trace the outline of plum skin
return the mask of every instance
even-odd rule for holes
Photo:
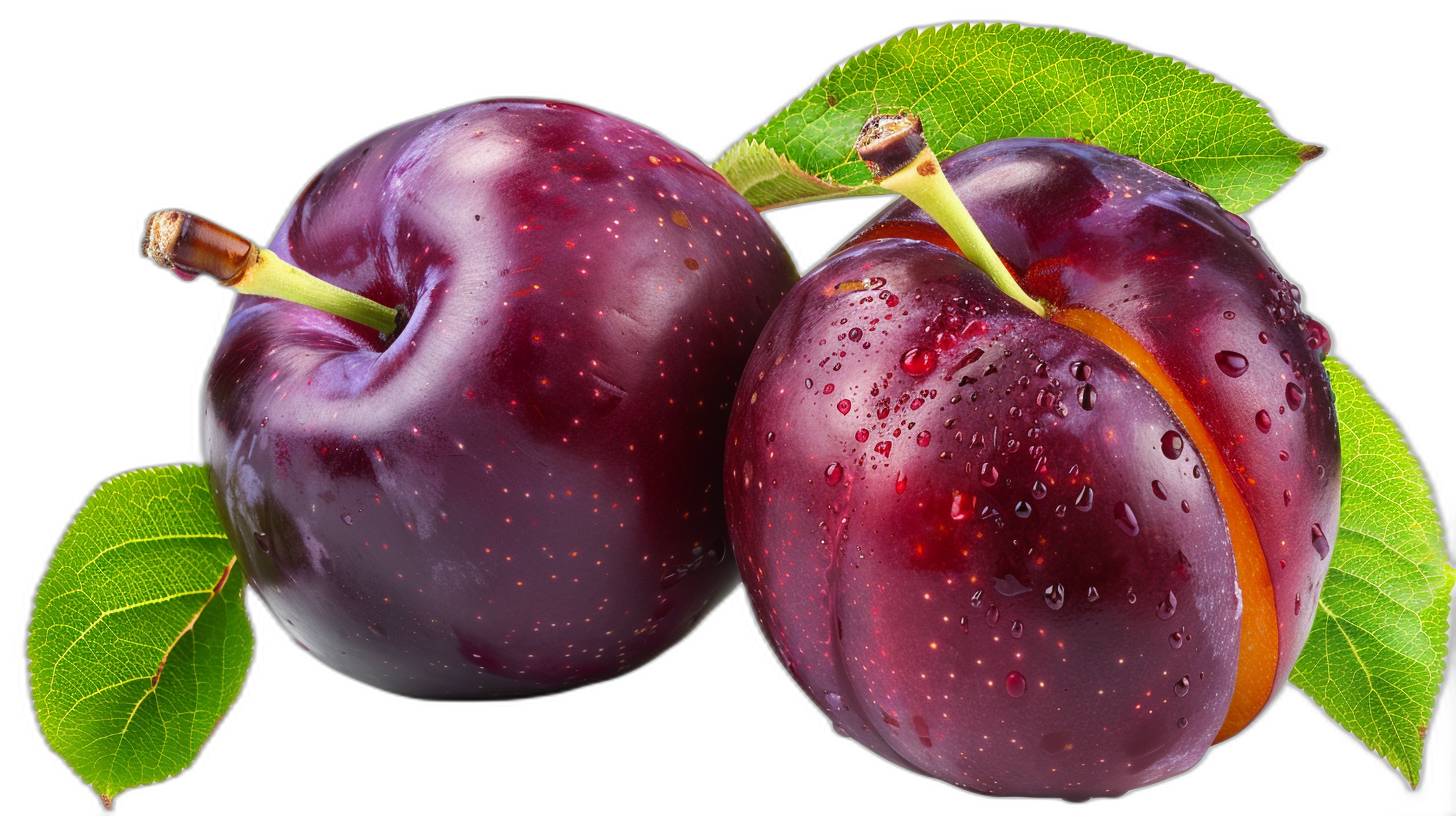
[[[1278,686],[1307,634],[1333,538],[1338,504],[1338,440],[1327,378],[1318,362],[1329,340],[1241,223],[1186,183],[1127,158],[1075,142],[1021,139],[985,144],[945,161],[945,174],[1023,286],[1058,309],[1091,309],[1111,318],[1155,355],[1202,417],[1220,451],[1198,451],[1181,432],[1174,462],[1146,419],[1167,403],[1109,349],[1062,326],[1029,327],[1030,313],[990,291],[975,268],[935,245],[949,242],[917,207],[902,201],[886,209],[790,293],[760,339],[735,402],[726,466],[729,518],[741,570],[760,624],[790,672],[840,731],[896,763],[979,792],[1076,798],[1121,793],[1191,768],[1219,732],[1233,687],[1242,607],[1227,542],[1219,502],[1200,472],[1203,455],[1226,457],[1261,537],[1278,614]],[[921,384],[912,354],[946,332],[934,308],[957,296],[986,308],[974,363],[965,368],[967,340],[953,337]],[[1108,513],[1124,498],[1136,512],[1139,546],[1151,540],[1181,554],[1171,576],[1121,556],[1128,537]],[[1068,457],[1085,483],[1108,481],[1085,516],[1068,510]],[[1006,448],[1008,428],[1039,423],[1045,463]],[[1204,490],[1185,518],[1155,516],[1191,478]],[[1061,353],[1080,340],[1084,375],[1083,384]],[[1231,376],[1218,351],[1239,352],[1245,365]],[[1115,443],[1081,427],[1096,414]],[[1114,383],[1142,383],[1121,396],[1104,385],[1115,371]],[[1176,432],[1182,427],[1170,412],[1161,427]],[[988,486],[979,476],[988,464],[998,471]],[[1082,384],[1093,385],[1096,396],[1082,403]],[[1127,662],[1098,662],[1099,649]],[[1158,471],[1177,464],[1179,483]]]
[[[315,276],[408,312],[405,328],[388,341],[354,323],[295,304],[240,296],[212,363],[205,396],[204,445],[220,514],[249,581],[294,638],[329,666],[381,689],[426,698],[501,698],[549,693],[616,676],[648,661],[685,635],[731,589],[736,579],[722,510],[720,458],[736,379],[770,310],[797,278],[789,256],[761,218],[722,178],[686,151],[645,128],[577,105],[526,100],[487,100],[403,123],[346,151],[313,179],[288,213],[269,248]]]

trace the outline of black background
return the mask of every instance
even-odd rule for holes
[[[845,58],[906,28],[961,18],[935,12],[879,23],[744,17],[726,7],[621,7],[596,20],[543,6],[508,24],[487,6],[449,14],[422,9],[310,26],[282,17],[202,30],[151,19],[146,38],[46,42],[48,58],[19,71],[10,113],[12,205],[21,205],[7,280],[13,329],[6,383],[12,462],[8,569],[10,795],[44,802],[48,813],[96,812],[96,800],[42,744],[26,700],[23,634],[33,588],[71,515],[100,478],[140,466],[200,460],[197,395],[231,296],[206,284],[185,287],[140,259],[134,249],[146,214],[163,207],[188,208],[265,241],[300,187],[335,154],[382,127],[485,96],[547,96],[585,103],[649,125],[710,160]],[[440,705],[389,697],[329,672],[292,645],[258,605],[251,605],[260,641],[247,689],[196,765],[179,779],[122,796],[124,813],[154,813],[346,807],[359,812],[619,806],[656,811],[777,806],[1054,810],[1056,802],[984,800],[894,768],[835,734],[772,659],[739,593],[672,652],[629,678],[555,698],[507,704]],[[983,6],[983,18],[1075,28],[1188,61],[1264,102],[1285,132],[1329,150],[1249,218],[1263,244],[1305,293],[1305,307],[1333,329],[1336,348],[1397,416],[1432,470],[1438,494],[1453,498],[1447,399],[1429,385],[1450,363],[1438,300],[1449,300],[1449,229],[1438,229],[1424,189],[1444,187],[1434,135],[1414,131],[1447,97],[1420,77],[1431,52],[1407,30],[1398,51],[1376,59],[1352,43],[1380,23],[1219,16],[1172,25],[1153,16],[1047,16]],[[1452,712],[1448,698],[1429,733],[1421,791],[1415,790],[1292,688],[1256,724],[1183,777],[1091,808],[1175,812],[1187,805],[1320,812],[1333,805],[1377,812],[1447,813],[1453,808]],[[882,202],[866,199],[779,211],[769,216],[805,271]]]

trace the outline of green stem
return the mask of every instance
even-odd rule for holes
[[[918,117],[898,115],[873,117],[862,132],[855,149],[876,174],[874,181],[878,186],[904,196],[925,211],[954,240],[964,256],[982,269],[1002,291],[1041,316],[1046,316],[1046,307],[1024,291],[1006,267],[947,180],[937,160],[923,138]]]
[[[142,248],[144,254],[159,265],[188,276],[206,275],[242,293],[276,298],[312,307],[361,324],[389,336],[396,331],[398,311],[321,280],[284,261],[275,254],[208,220],[182,211],[170,210],[155,213],[149,221]]]

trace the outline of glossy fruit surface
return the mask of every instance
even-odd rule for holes
[[[333,161],[303,191],[270,245],[281,257],[325,280],[408,312],[405,328],[389,341],[349,321],[282,301],[240,297],[212,365],[206,393],[205,445],[222,516],[252,585],[298,642],[335,669],[384,689],[422,697],[508,697],[547,693],[619,675],[651,659],[689,631],[734,585],[721,499],[721,453],[730,403],[741,368],[770,309],[796,278],[790,259],[763,220],[718,175],[680,147],[633,123],[565,103],[492,99],[420,118],[370,138]]]
[[[1238,219],[1180,181],[1125,157],[1079,143],[1023,139],[983,145],[946,160],[943,170],[997,251],[1031,294],[1050,302],[1050,319],[1038,318],[994,289],[917,208],[905,201],[891,206],[792,291],[761,337],[738,394],[728,447],[729,517],[740,564],[761,625],[796,679],[844,734],[905,766],[983,793],[1081,798],[1117,794],[1188,769],[1214,740],[1241,729],[1283,681],[1306,636],[1335,528],[1339,474],[1332,400],[1320,360],[1328,341]]]

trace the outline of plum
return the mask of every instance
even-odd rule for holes
[[[1047,311],[1044,318],[996,288],[942,227],[909,200],[890,205],[796,287],[769,322],[749,362],[734,407],[725,473],[729,518],[739,564],[761,626],[795,679],[843,733],[902,765],[978,792],[1078,799],[1119,794],[1191,768],[1210,744],[1243,729],[1283,682],[1309,630],[1336,529],[1339,488],[1338,438],[1328,380],[1320,363],[1329,334],[1301,311],[1298,292],[1275,269],[1242,220],[1187,183],[1132,159],[1071,140],[1017,139],[981,145],[947,159],[942,172],[1012,276]]]
[[[407,122],[365,140],[330,163],[303,190],[270,245],[279,258],[337,286],[398,310],[402,326],[390,335],[294,302],[240,296],[210,368],[205,401],[205,449],[219,510],[249,581],[294,638],[322,661],[350,676],[392,692],[428,698],[499,698],[547,693],[613,677],[645,663],[685,635],[735,584],[719,481],[728,413],[739,374],[768,313],[797,278],[790,257],[760,216],[720,176],[683,149],[639,125],[568,103],[489,99]]]

